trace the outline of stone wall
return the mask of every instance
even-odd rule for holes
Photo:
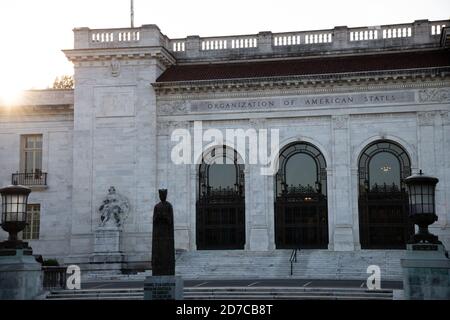
[[[89,50],[81,48],[65,52],[67,56],[75,65],[75,88],[73,186],[72,213],[72,226],[70,240],[70,252],[66,261],[86,263],[93,251],[94,240],[93,232],[100,222],[99,207],[110,186],[114,186],[118,192],[128,198],[130,203],[130,214],[124,225],[121,242],[121,250],[129,263],[143,261],[149,263],[151,251],[151,231],[152,211],[157,199],[156,170],[156,104],[154,91],[150,84],[155,81],[166,67],[165,60],[157,57],[160,49],[146,49],[130,52],[130,48],[111,48],[94,55]],[[149,27],[148,30],[158,37],[158,29]]]
[[[41,208],[40,239],[29,241],[36,254],[42,254],[45,258],[56,257],[65,257],[69,251],[72,204],[73,122],[73,92],[69,90],[44,90],[27,92],[21,100],[21,105],[11,106],[0,106],[0,151],[1,155],[0,176],[0,185],[5,186],[11,184],[11,175],[20,171],[21,135],[32,134],[42,134],[43,138],[43,172],[47,173],[47,186],[33,188],[29,198],[29,204],[40,204]],[[7,235],[1,230],[0,235],[3,240]]]
[[[305,89],[304,96],[296,89],[258,91],[246,90],[230,93],[212,90],[198,94],[158,95],[158,182],[168,181],[168,187],[174,195],[175,227],[177,231],[176,241],[177,247],[195,251],[195,205],[198,195],[198,165],[175,165],[171,160],[171,150],[179,141],[171,141],[171,134],[175,129],[184,128],[190,131],[190,137],[194,137],[194,121],[202,121],[203,131],[210,128],[219,129],[225,137],[227,129],[280,129],[280,148],[294,141],[304,141],[314,144],[323,154],[327,162],[329,250],[360,250],[358,204],[358,159],[363,149],[373,141],[384,139],[393,141],[401,145],[410,156],[413,173],[421,169],[428,174],[438,176],[440,180],[436,194],[438,221],[432,229],[450,247],[449,208],[450,170],[448,159],[450,155],[446,133],[449,129],[448,114],[450,106],[448,97],[440,100],[424,99],[425,94],[437,90],[448,93],[448,83],[436,83],[441,89],[419,89],[428,81],[416,85],[417,89],[390,89],[387,84],[381,89],[377,84],[364,88],[348,85],[339,88],[339,93],[333,93],[335,86]],[[274,177],[260,175],[260,165],[249,165],[245,167],[246,197],[246,250],[274,250]],[[313,106],[305,103],[308,99],[323,100],[324,104]],[[337,98],[348,97],[344,107],[335,104]],[[371,97],[369,103],[357,102],[358,96]],[[224,141],[229,147],[234,145],[232,141]],[[381,97],[393,98],[380,102]],[[235,110],[232,106],[238,106],[240,110]],[[296,101],[286,105],[286,101]]]

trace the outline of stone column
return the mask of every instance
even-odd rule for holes
[[[189,167],[190,175],[190,181],[189,185],[190,189],[189,196],[190,194],[190,199],[189,204],[187,208],[187,214],[189,217],[189,250],[193,251],[197,249],[196,244],[196,203],[198,195],[197,196],[198,180],[198,174],[197,169],[199,165],[193,164]]]
[[[353,218],[353,226],[354,246],[355,246],[354,250],[361,250],[360,238],[359,229],[360,231],[359,220],[359,183],[358,179],[359,179],[358,173],[359,175],[358,167],[354,168],[351,168],[351,197],[352,208]]]
[[[334,203],[333,208],[333,212],[328,213],[334,215],[334,233],[333,246],[335,251],[353,251],[355,247],[353,233],[353,219],[351,199],[351,174],[350,165],[351,161],[349,125],[349,115],[332,116],[332,126],[333,178],[333,184],[331,189],[333,193],[328,195]]]
[[[436,125],[437,115],[433,110],[429,112],[420,112],[417,114],[418,128],[418,166],[423,172],[425,174],[437,177],[440,181],[436,187],[436,213],[438,216],[438,221],[430,227],[430,231],[436,234],[440,234],[438,227],[446,225],[446,213],[443,206],[445,190],[445,179],[444,172],[440,170],[440,166],[438,166],[438,155],[443,150],[439,150],[442,146],[442,137],[439,133],[439,126]],[[444,168],[446,164],[442,163],[442,167]],[[438,229],[435,231],[432,229]]]
[[[245,248],[254,251],[267,251],[269,247],[268,209],[267,200],[269,197],[268,195],[267,176],[261,174],[261,170],[262,166],[259,164],[246,164],[246,172],[248,167],[249,174],[246,174],[246,201],[246,218],[249,234],[247,238],[249,241]],[[263,120],[250,120],[250,128],[256,130],[256,132],[264,127],[265,121]],[[247,147],[247,156],[250,150]]]
[[[442,232],[439,236],[447,248],[450,248],[450,165],[449,167],[450,159],[450,111],[446,110],[440,112],[441,124],[441,132],[440,136],[442,137],[441,146],[439,149],[440,158],[439,163],[439,173],[440,185],[439,187],[440,191],[436,196],[437,205],[436,209],[438,214],[442,213],[441,217]]]
[[[269,233],[267,220],[268,214],[267,202],[268,194],[267,177],[260,174],[260,166],[251,166],[249,175],[251,180],[250,187],[245,189],[249,192],[245,196],[250,198],[248,203],[250,204],[246,213],[246,216],[249,220],[249,244],[248,249],[255,251],[267,251],[269,248]]]
[[[168,200],[172,203],[174,211],[175,244],[175,248],[187,250],[189,247],[189,240],[190,234],[189,230],[190,220],[190,211],[185,209],[189,207],[190,200],[189,198],[192,191],[195,195],[195,189],[193,190],[189,187],[190,181],[190,164],[174,164],[171,158],[172,147],[177,143],[173,142],[170,142],[170,137],[173,131],[179,129],[186,129],[185,141],[189,141],[190,137],[189,132],[190,123],[186,121],[174,121],[170,123],[167,139],[167,143],[164,147],[163,151],[167,155],[165,160],[169,169],[167,173],[167,179],[165,182],[169,184],[168,189]]]
[[[265,198],[266,202],[267,218],[268,250],[275,250],[276,246],[275,241],[275,210],[274,206],[275,200],[274,192],[275,184],[275,175],[271,176],[265,176],[267,193]]]

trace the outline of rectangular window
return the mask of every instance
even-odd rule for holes
[[[27,173],[40,173],[42,170],[42,135],[23,135],[22,138],[22,149],[21,162],[22,162],[21,166],[22,172]]]
[[[35,240],[39,239],[40,229],[40,204],[28,204],[27,209],[27,224],[24,230],[23,231],[22,239],[25,240]]]

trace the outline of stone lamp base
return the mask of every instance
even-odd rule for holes
[[[403,271],[404,297],[408,300],[450,300],[450,261],[445,254],[445,247],[441,244],[411,244],[407,245],[407,253],[404,259],[401,259],[401,264]]]
[[[0,300],[30,300],[35,298],[43,292],[42,271],[41,266],[35,259],[31,251],[28,247],[27,249],[0,249]]]

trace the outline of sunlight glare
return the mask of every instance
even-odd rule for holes
[[[0,79],[0,106],[10,106],[15,104],[19,101],[23,91],[23,89],[18,82],[14,81],[3,81],[3,79]]]

